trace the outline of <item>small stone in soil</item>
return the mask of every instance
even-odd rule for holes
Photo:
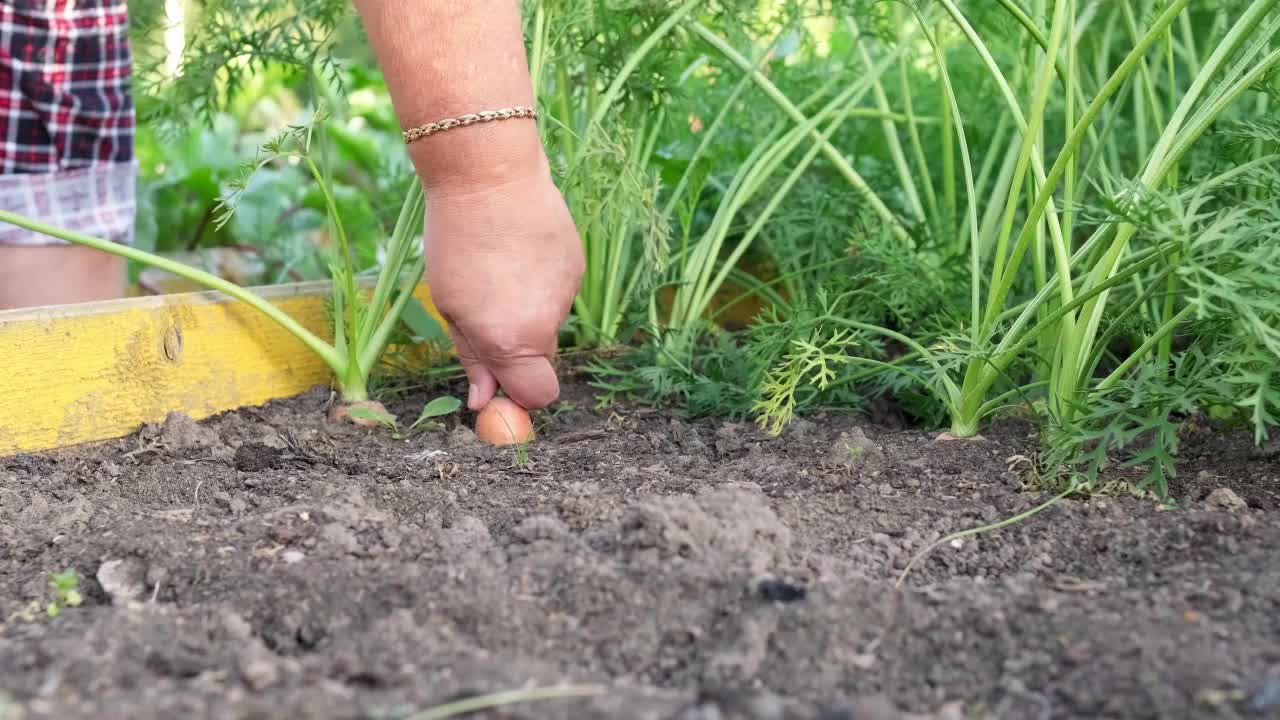
[[[145,594],[145,578],[146,570],[138,560],[131,559],[114,559],[103,562],[96,573],[96,578],[105,593],[110,597],[113,604],[124,605],[132,601],[140,600]]]
[[[1229,488],[1224,487],[1220,487],[1210,492],[1205,501],[1208,505],[1216,509],[1231,512],[1236,512],[1243,511],[1248,509],[1248,504]]]
[[[275,663],[271,661],[265,652],[260,652],[252,649],[242,655],[239,661],[241,678],[247,686],[256,691],[261,691],[277,683],[279,673]]]
[[[761,597],[767,601],[787,603],[797,602],[804,599],[807,595],[807,589],[803,586],[792,584],[782,580],[774,579],[765,579],[758,583],[757,590]]]

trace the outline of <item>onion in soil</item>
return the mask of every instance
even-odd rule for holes
[[[494,445],[512,445],[525,443],[531,439],[533,434],[531,419],[527,410],[508,398],[499,396],[492,399],[478,414],[475,429],[476,436],[482,441]]]

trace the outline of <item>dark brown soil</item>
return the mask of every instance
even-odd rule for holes
[[[1005,530],[942,545],[916,565],[900,592],[894,582],[911,556],[945,534],[1014,515],[1048,498],[1022,489],[1021,472],[1036,446],[1027,428],[1012,424],[992,429],[981,442],[935,441],[931,432],[890,429],[839,416],[806,418],[775,440],[746,424],[688,424],[661,412],[592,410],[589,394],[571,386],[568,405],[541,417],[540,439],[526,454],[480,446],[463,426],[401,438],[325,421],[325,392],[197,423],[178,418],[117,443],[59,454],[0,459],[0,718],[405,718],[447,699],[554,683],[598,683],[606,692],[591,698],[522,704],[485,717],[702,719],[1233,718],[1280,716],[1280,459],[1243,438],[1206,431],[1189,433],[1175,511],[1133,496],[1064,502]],[[76,570],[84,602],[48,618],[49,574]],[[391,408],[413,418],[414,404],[406,402]]]

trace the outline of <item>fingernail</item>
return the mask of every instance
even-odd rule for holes
[[[469,385],[468,406],[474,408],[477,401],[478,395],[478,389],[476,385],[472,384]]]

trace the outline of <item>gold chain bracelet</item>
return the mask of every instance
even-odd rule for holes
[[[535,107],[519,106],[494,110],[488,110],[432,122],[403,132],[404,143],[408,144],[434,134],[455,128],[493,121],[520,118],[537,118]]]

